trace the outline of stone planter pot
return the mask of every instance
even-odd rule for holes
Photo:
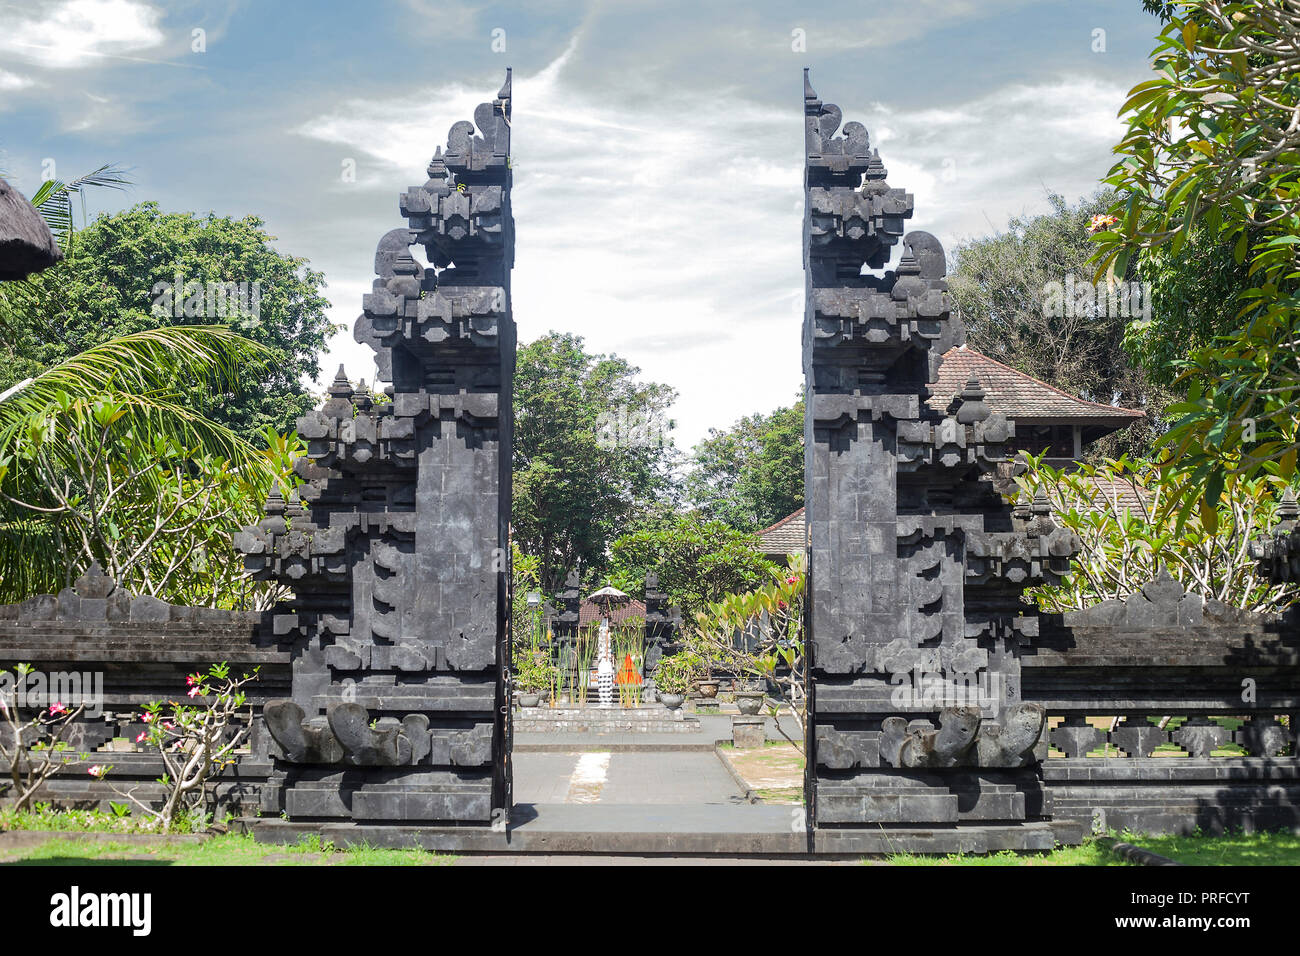
[[[659,700],[669,711],[674,711],[681,707],[684,701],[684,695],[680,694],[659,693]]]
[[[522,708],[536,708],[540,702],[540,696],[535,693],[521,693],[519,697],[519,703]]]
[[[761,691],[753,691],[748,690],[737,692],[734,697],[740,714],[750,716],[757,715],[760,711],[766,695]]]
[[[719,681],[715,680],[700,680],[697,684],[701,697],[712,699],[717,697],[719,687]]]

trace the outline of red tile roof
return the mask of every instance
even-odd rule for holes
[[[1144,519],[1149,503],[1149,493],[1144,489],[1122,478],[1114,481],[1092,478],[1089,483],[1094,487],[1092,501],[1099,505],[1101,510],[1108,511],[1107,501],[1117,503],[1116,511],[1122,512],[1126,508],[1137,518]],[[767,528],[758,533],[762,552],[770,557],[803,550],[806,531],[805,509],[801,508]]]
[[[763,553],[767,555],[777,554],[784,555],[793,552],[801,552],[805,549],[806,532],[804,508],[801,508],[767,528],[759,531],[758,535]]]
[[[1128,409],[1083,400],[1002,363],[966,346],[951,349],[944,354],[936,383],[931,385],[932,396],[928,401],[929,407],[944,415],[953,397],[963,390],[971,374],[975,374],[986,393],[985,402],[995,411],[1015,420],[1066,421],[1079,419],[1081,424],[1104,424],[1124,425],[1145,415],[1142,410]]]
[[[643,602],[632,598],[628,604],[612,607],[610,616],[611,622],[616,624],[645,619],[645,606]],[[598,622],[601,617],[601,610],[599,606],[592,602],[585,600],[581,604],[579,610],[579,624],[584,625]]]

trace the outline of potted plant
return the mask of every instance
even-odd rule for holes
[[[544,652],[523,655],[516,665],[514,676],[514,683],[519,695],[519,705],[524,708],[533,708],[539,705],[543,692],[548,691],[553,684],[555,667]]]
[[[683,649],[677,656],[684,657],[690,661],[694,672],[702,672],[703,676],[694,681],[696,687],[702,697],[710,699],[716,698],[720,687],[720,681],[712,677],[713,656],[707,642],[699,633],[688,635]]]
[[[680,708],[685,698],[685,694],[690,685],[694,667],[689,655],[683,653],[663,658],[654,672],[654,682],[659,695],[659,699],[671,712]]]

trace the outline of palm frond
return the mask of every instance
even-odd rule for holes
[[[73,230],[72,195],[83,195],[87,188],[100,188],[123,189],[133,182],[127,175],[128,170],[115,164],[105,164],[92,172],[68,182],[55,179],[44,181],[30,200],[61,245]]]
[[[40,516],[22,515],[0,499],[0,603],[13,603],[34,594],[55,593],[64,585],[67,572],[67,556],[55,523]]]
[[[200,384],[215,394],[238,391],[241,373],[270,359],[273,352],[221,326],[172,326],[135,332],[93,347],[50,368],[0,401],[0,462],[4,461],[32,428],[53,416],[67,423],[107,400],[122,407],[122,426],[201,454],[224,458],[236,468],[269,473],[268,461],[235,433],[185,405],[184,390]],[[58,434],[50,438],[57,449]]]

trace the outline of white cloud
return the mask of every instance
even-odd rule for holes
[[[522,341],[552,329],[582,334],[592,351],[616,351],[641,368],[645,377],[677,387],[678,444],[685,447],[743,415],[789,403],[801,384],[800,335],[803,287],[801,255],[802,124],[798,112],[757,104],[737,89],[710,93],[706,104],[697,90],[659,90],[643,98],[612,87],[565,83],[572,46],[540,74],[515,78],[513,133],[517,235],[514,304]],[[851,118],[889,134],[883,155],[892,183],[916,193],[915,227],[935,233],[949,249],[958,238],[1002,228],[1009,216],[1046,207],[1044,185],[1072,196],[1093,190],[1119,134],[1114,114],[1124,91],[1094,81],[1063,78],[1048,84],[1007,87],[942,109],[906,113],[883,103],[855,105],[824,91]],[[488,82],[471,87],[455,84],[417,91],[402,99],[349,101],[299,127],[298,133],[341,146],[380,165],[385,192],[422,181],[425,163],[447,128],[495,90]],[[336,321],[352,322],[369,281],[369,262],[359,262],[329,289]],[[369,353],[341,334],[333,345],[326,374],[345,358],[354,377],[373,374]],[[393,202],[378,206],[374,238],[398,223]]]
[[[30,78],[22,76],[0,69],[0,92],[13,92],[33,86],[33,82]]]
[[[953,107],[906,112],[878,102],[858,108],[840,101],[846,116],[863,122],[870,130],[889,129],[888,144],[880,149],[892,184],[906,188],[916,196],[916,211],[911,226],[934,233],[949,249],[964,239],[1004,228],[1008,217],[1046,208],[1046,191],[1056,191],[1070,199],[1093,192],[1112,162],[1111,147],[1121,139],[1124,127],[1115,112],[1125,98],[1126,87],[1088,77],[1064,76],[1045,83],[1012,85],[991,91]],[[873,146],[881,141],[873,132]]]
[[[0,9],[0,52],[51,69],[79,68],[98,63],[104,58],[133,58],[130,54],[160,46],[165,38],[158,25],[162,13],[151,5],[133,0],[48,0],[32,4],[12,4]]]

